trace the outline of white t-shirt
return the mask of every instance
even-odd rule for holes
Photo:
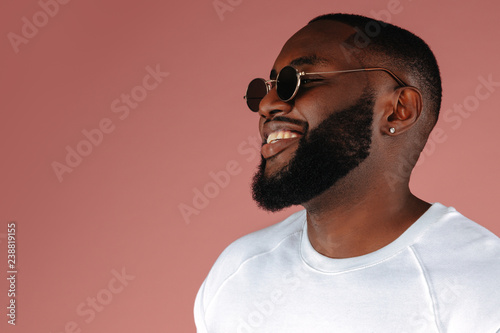
[[[352,332],[409,333],[419,332],[432,333],[500,333],[500,239],[489,231],[461,215],[454,209],[435,203],[414,224],[392,243],[374,252],[362,256],[343,259],[331,259],[320,254],[312,247],[307,236],[306,212],[302,210],[279,223],[241,238],[233,243],[220,255],[200,289],[196,298],[194,313],[198,333],[236,333],[277,332],[294,333]]]

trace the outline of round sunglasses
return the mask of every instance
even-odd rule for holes
[[[278,74],[275,80],[267,80],[260,78],[253,79],[249,84],[244,98],[251,111],[257,112],[261,101],[273,87],[275,84],[278,97],[285,102],[292,100],[296,95],[300,87],[302,78],[309,75],[322,75],[342,73],[348,73],[366,71],[383,71],[387,73],[402,87],[408,86],[407,84],[388,69],[382,68],[368,68],[345,70],[322,72],[312,72],[308,73],[304,72],[300,72],[295,68],[291,66],[284,66]]]

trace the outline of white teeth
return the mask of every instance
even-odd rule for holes
[[[268,137],[267,139],[267,143],[270,143],[275,142],[281,139],[284,139],[295,138],[299,136],[298,134],[290,131],[281,130],[281,131],[272,132]]]

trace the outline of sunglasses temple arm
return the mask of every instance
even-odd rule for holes
[[[390,70],[383,68],[368,68],[364,70],[367,71],[383,71],[387,73],[402,87],[406,87],[409,86],[392,72]]]
[[[326,74],[345,73],[355,72],[368,71],[383,71],[389,74],[399,85],[403,87],[407,87],[408,85],[402,80],[389,70],[384,68],[366,68],[362,69],[359,69],[345,70],[326,72],[312,72],[308,73],[302,72],[299,73],[300,76],[307,75],[317,75]]]

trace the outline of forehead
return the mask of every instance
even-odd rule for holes
[[[351,56],[348,60],[344,53],[348,51],[344,43],[347,38],[356,32],[352,27],[343,23],[333,21],[321,20],[307,25],[296,33],[286,42],[277,58],[273,67],[273,71],[278,71],[283,67],[289,65],[295,65],[297,68],[304,64],[317,65],[328,65],[340,69],[346,69],[357,65]]]

